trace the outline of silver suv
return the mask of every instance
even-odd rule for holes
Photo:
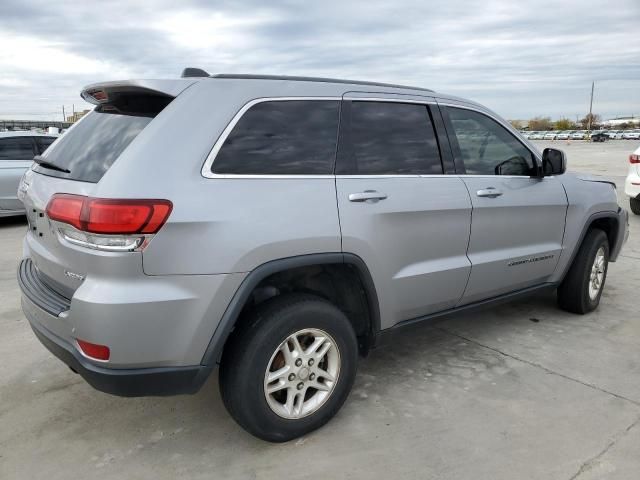
[[[221,395],[232,417],[249,432],[268,441],[286,441],[320,427],[338,411],[352,388],[358,358],[400,327],[542,289],[557,289],[560,307],[583,315],[598,307],[610,260],[615,261],[627,236],[627,213],[618,206],[613,183],[597,178],[567,173],[564,153],[548,148],[541,154],[502,118],[476,103],[428,90],[395,85],[327,79],[246,75],[214,75],[188,68],[179,80],[110,82],[91,85],[81,95],[97,107],[55,142],[24,177],[19,191],[30,221],[18,277],[23,294],[23,310],[40,341],[96,389],[123,396],[195,393],[218,366]]]
[[[28,131],[1,131],[0,136],[0,218],[9,216],[24,215],[24,207],[17,197],[17,190],[22,177],[32,164],[35,156],[41,155],[56,138],[57,136]]]

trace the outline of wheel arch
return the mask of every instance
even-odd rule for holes
[[[278,274],[305,267],[336,265],[351,265],[358,274],[366,299],[368,311],[368,319],[367,330],[361,350],[367,351],[377,340],[381,324],[378,298],[374,282],[366,263],[357,255],[349,253],[319,253],[288,257],[271,261],[257,267],[248,274],[236,291],[228,305],[210,341],[201,361],[201,365],[212,366],[220,362],[224,348],[245,307],[250,300],[257,287],[266,279]]]
[[[584,224],[581,232],[571,254],[570,260],[567,264],[561,277],[560,282],[564,279],[572,265],[579,250],[588,232],[594,228],[598,228],[604,231],[608,238],[610,250],[610,261],[615,261],[620,250],[621,242],[619,238],[620,234],[620,219],[618,213],[612,211],[596,212],[589,216],[587,220]]]

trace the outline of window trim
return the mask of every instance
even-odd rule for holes
[[[212,179],[236,178],[247,179],[323,179],[336,177],[333,173],[327,174],[224,174],[214,173],[212,169],[214,161],[229,135],[247,111],[257,104],[269,102],[290,101],[337,101],[339,109],[343,97],[329,96],[289,96],[285,97],[264,97],[256,98],[245,103],[226,126],[214,144],[205,161],[201,169],[201,173],[202,177]],[[338,133],[341,126],[338,124]]]
[[[463,160],[456,161],[455,155],[453,153],[454,149],[451,145],[451,137],[455,135],[455,132],[449,132],[453,127],[446,108],[458,108],[475,112],[488,118],[494,121],[501,126],[532,155],[532,159],[535,163],[534,168],[540,172],[541,166],[541,158],[537,152],[515,135],[504,121],[496,116],[477,108],[464,104],[458,104],[442,102],[438,102],[439,106],[446,107],[441,112],[446,132],[449,139],[450,146],[456,169],[456,175],[471,178],[494,178],[498,177],[503,178],[538,178],[536,174],[530,175],[512,175],[466,174],[466,167]]]
[[[439,133],[437,121],[434,117],[434,106],[437,110],[438,115],[440,115],[438,105],[435,99],[431,97],[423,100],[369,96],[360,97],[354,96],[343,96],[343,102],[349,103],[349,118],[346,126],[341,120],[339,127],[338,153],[336,159],[336,166],[340,159],[340,149],[343,142],[348,142],[348,148],[350,148],[351,120],[350,112],[351,104],[358,102],[396,103],[422,105],[425,108],[431,124],[437,145],[442,173],[438,174],[422,174],[418,173],[412,174],[367,174],[363,173],[353,174],[335,174],[335,178],[352,179],[381,178],[417,178],[440,177],[448,175],[445,164],[447,159],[445,159],[447,152],[442,144],[442,139]],[[347,135],[347,139],[342,139],[345,132]],[[453,154],[451,159],[453,162]]]

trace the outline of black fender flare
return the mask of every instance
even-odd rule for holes
[[[327,264],[346,264],[353,265],[357,270],[365,290],[371,321],[369,342],[374,343],[380,331],[381,320],[377,292],[370,272],[366,264],[359,256],[349,253],[317,253],[283,258],[271,261],[261,265],[249,272],[231,299],[215,330],[201,361],[201,366],[213,366],[220,362],[224,346],[235,325],[246,302],[253,291],[262,280],[273,274],[295,268],[307,266]]]
[[[615,240],[615,245],[610,245],[610,254],[614,262],[620,250],[622,242],[620,240],[620,227],[624,228],[624,225],[620,225],[620,213],[621,209],[619,208],[618,212],[610,211],[602,211],[590,215],[583,225],[580,235],[573,249],[569,260],[560,278],[558,283],[562,282],[570,269],[581,246],[587,233],[595,221],[601,219],[610,219],[614,221],[616,225],[616,229],[613,233]]]

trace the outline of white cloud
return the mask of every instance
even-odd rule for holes
[[[371,0],[366,2],[335,0],[316,2],[241,0],[157,0],[153,2],[111,1],[97,10],[93,2],[66,0],[51,4],[49,0],[3,0],[0,31],[0,117],[19,112],[22,116],[59,110],[61,104],[80,103],[78,93],[84,84],[107,80],[137,77],[176,77],[185,66],[201,67],[213,72],[246,72],[329,76],[412,84],[468,97],[484,103],[505,116],[524,118],[540,114],[573,116],[585,114],[591,81],[596,80],[596,112],[606,115],[640,113],[640,44],[631,40],[637,37],[640,8],[639,0],[618,0],[612,9],[595,0],[515,2],[511,0],[407,0],[394,2]]]

